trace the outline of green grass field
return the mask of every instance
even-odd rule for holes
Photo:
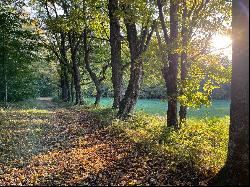
[[[222,100],[215,100],[210,107],[207,107],[203,106],[199,109],[196,109],[192,108],[188,109],[188,117],[202,118],[211,117],[222,117],[229,116],[230,114],[230,101]],[[159,115],[162,116],[166,115],[167,105],[166,101],[160,100],[155,99],[155,100],[144,99],[140,99],[137,104],[136,107],[136,111],[140,111],[142,110],[149,114]],[[101,101],[101,106],[108,107],[112,106],[112,99],[108,98],[102,98]],[[94,98],[86,98],[87,103],[92,104],[94,103]]]

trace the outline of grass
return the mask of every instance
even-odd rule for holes
[[[2,162],[5,165],[11,165],[17,159],[21,158],[21,160],[28,158],[44,149],[40,144],[40,140],[43,135],[45,126],[47,127],[49,125],[49,121],[53,112],[45,109],[43,104],[38,102],[33,101],[31,102],[21,102],[9,104],[7,108],[0,108],[0,167]]]
[[[88,111],[95,115],[95,117],[104,122],[116,134],[120,134],[139,144],[152,152],[152,151],[156,154],[163,154],[168,157],[167,161],[170,167],[173,169],[180,167],[189,168],[194,168],[206,176],[210,176],[216,174],[223,166],[225,162],[227,154],[229,123],[229,118],[228,116],[217,118],[219,117],[199,119],[195,118],[188,119],[186,124],[179,130],[175,130],[166,126],[166,122],[165,118],[161,116],[151,115],[144,112],[138,112],[125,121],[114,118],[115,111],[107,108],[89,108]]]
[[[5,104],[0,102],[0,109],[1,107],[3,108],[5,107],[6,108],[10,109],[9,110],[13,108],[24,109],[38,109],[36,108],[43,109],[45,107],[44,104],[36,100],[32,99],[31,100],[19,101],[20,102],[11,103],[7,103],[7,108],[5,105]]]
[[[125,121],[119,120],[115,118],[116,111],[111,109],[112,100],[108,98],[103,98],[101,102],[101,107],[95,107],[87,109],[90,113],[94,114],[96,118],[102,121],[118,134],[122,134],[135,142],[145,146],[157,153],[168,155],[169,160],[168,160],[172,168],[177,167],[181,165],[186,167],[197,168],[205,175],[214,174],[222,168],[226,160],[228,141],[229,124],[230,102],[221,100],[214,101],[210,107],[206,107],[204,106],[199,109],[188,109],[188,121],[179,131],[166,127],[165,113],[167,106],[166,101],[156,100],[150,100],[140,99],[137,104],[135,114]],[[87,98],[88,103],[95,101],[91,98]]]
[[[202,106],[201,108],[197,109],[188,109],[188,117],[191,118],[201,118],[222,117],[229,116],[230,112],[230,101],[222,100],[215,100],[210,107],[208,107]],[[143,111],[148,114],[150,114],[164,116],[166,115],[167,105],[166,101],[154,99],[139,99],[135,109],[137,112],[142,111]],[[112,105],[112,99],[108,98],[102,98],[101,102],[101,106],[106,107],[111,107]],[[93,104],[94,102],[94,98],[86,98],[87,103],[89,104]]]

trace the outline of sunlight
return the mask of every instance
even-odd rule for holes
[[[216,53],[221,53],[228,57],[230,60],[232,57],[231,58],[232,54],[232,40],[229,36],[223,35],[215,35],[212,40],[211,44],[212,48],[212,52],[213,51]]]

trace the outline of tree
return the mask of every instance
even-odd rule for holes
[[[37,54],[39,46],[37,42],[38,37],[35,33],[33,25],[31,20],[27,17],[21,6],[14,8],[10,6],[0,3],[0,25],[1,23],[0,32],[0,99],[6,103],[10,101],[16,101],[31,97],[35,97],[37,93],[35,84],[36,78],[34,74],[34,65],[37,60]]]
[[[178,45],[178,37],[179,33],[178,31],[179,27],[178,14],[178,9],[179,5],[177,1],[172,0],[171,2],[170,0],[170,35],[168,35],[167,27],[165,21],[163,10],[163,7],[162,0],[158,0],[157,3],[159,11],[159,16],[164,35],[165,42],[168,46],[168,53],[167,58],[164,63],[163,74],[164,79],[165,79],[167,90],[168,107],[167,116],[167,124],[170,126],[178,127],[177,103],[177,80],[178,66],[178,62],[179,54],[177,53]]]
[[[233,1],[233,19],[232,23],[233,31],[233,60],[232,83],[231,105],[229,139],[228,151],[228,155],[226,163],[223,169],[219,173],[211,182],[211,184],[225,184],[235,186],[241,185],[245,186],[249,186],[249,50],[249,0],[239,0],[237,1]]]
[[[205,64],[210,64],[215,67],[213,64],[217,64],[216,71],[222,68],[218,62],[220,58],[210,54],[209,44],[213,35],[217,32],[221,32],[225,27],[223,23],[227,21],[229,12],[228,13],[229,7],[224,1],[209,1],[207,0],[194,2],[189,0],[175,1],[168,3],[161,0],[157,0],[157,4],[159,12],[159,17],[162,33],[160,33],[158,29],[156,33],[159,45],[159,50],[164,52],[159,56],[164,65],[162,71],[166,84],[168,99],[168,120],[167,122],[169,126],[174,126],[178,128],[179,124],[185,122],[187,111],[187,106],[191,107],[195,107],[199,104],[205,104],[209,103],[209,98],[212,92],[212,90],[218,86],[218,78],[215,72],[213,74],[217,81],[211,81],[205,77],[209,75],[206,74],[207,68],[213,69]],[[204,76],[200,76],[199,79],[192,77],[192,70],[198,66]],[[180,123],[178,123],[177,108],[177,100],[181,104],[179,113],[180,119]],[[175,15],[172,10],[174,3],[178,4],[178,9],[175,10]],[[171,38],[171,31],[175,30],[176,34],[175,40]],[[177,55],[176,59],[172,58],[173,54]],[[166,16],[168,12],[170,19]],[[172,81],[167,82],[170,77]],[[197,102],[193,102],[194,98]],[[202,85],[207,86],[202,88]],[[195,103],[193,106],[191,102]],[[193,94],[194,97],[190,98]],[[161,38],[163,35],[163,41]],[[193,85],[190,88],[189,85]]]
[[[233,1],[233,21],[232,25],[233,27],[233,65],[232,80],[231,113],[230,131],[229,140],[229,144],[228,157],[226,165],[228,169],[229,175],[228,180],[230,185],[249,185],[249,50],[249,0],[240,0],[238,1]]]
[[[84,61],[85,67],[91,79],[95,86],[96,91],[95,100],[95,105],[99,105],[101,99],[102,93],[102,82],[105,80],[106,76],[106,72],[110,64],[109,63],[109,59],[107,60],[103,59],[105,58],[100,58],[101,57],[106,55],[100,54],[100,53],[103,53],[101,45],[104,45],[105,47],[105,41],[101,41],[104,43],[100,44],[98,43],[99,46],[97,48],[100,52],[99,54],[97,53],[93,54],[98,56],[100,59],[95,59],[94,58],[95,62],[99,62],[99,60],[101,60],[102,67],[101,68],[100,67],[101,71],[99,71],[99,77],[97,74],[95,70],[93,69],[95,68],[93,64],[90,62],[94,60],[92,59],[90,59],[90,55],[91,51],[93,51],[91,44],[93,45],[94,44],[93,40],[90,44],[90,42],[88,42],[88,36],[90,31],[87,29],[84,30],[83,39],[84,57]],[[106,64],[105,61],[108,61]]]
[[[112,75],[112,79],[114,96],[113,108],[118,108],[121,100],[122,100],[123,80],[122,64],[121,57],[121,39],[120,26],[118,14],[119,9],[119,5],[118,0],[109,0],[108,8],[109,8],[110,29],[110,36],[111,56]]]
[[[81,8],[78,6],[78,2],[74,1],[69,2],[63,1],[52,1],[38,0],[38,4],[43,5],[38,7],[40,15],[38,15],[41,22],[41,26],[46,32],[46,41],[49,41],[48,49],[52,51],[57,58],[60,65],[60,81],[62,97],[63,101],[70,101],[70,95],[73,100],[75,94],[75,104],[80,104],[83,102],[81,90],[81,83],[80,85],[81,78],[79,66],[80,66],[79,59],[79,46],[82,39],[81,35],[83,31],[80,29],[82,25],[83,20],[80,13],[78,16],[78,10]],[[69,73],[71,73],[71,89],[70,86],[70,78]],[[75,91],[73,94],[73,87]]]
[[[36,19],[41,22],[40,25],[41,34],[43,42],[45,46],[49,50],[54,54],[57,59],[59,63],[59,68],[58,72],[60,76],[60,90],[61,88],[60,95],[60,99],[61,99],[65,102],[66,102],[70,101],[70,97],[74,97],[71,91],[70,90],[70,78],[69,73],[73,72],[72,71],[70,67],[70,65],[67,53],[68,49],[67,42],[67,34],[63,29],[58,26],[58,21],[59,23],[62,18],[58,15],[58,10],[55,8],[52,9],[51,6],[55,7],[55,2],[48,3],[48,1],[39,0],[38,3],[38,14]]]
[[[217,76],[216,71],[221,69],[223,66],[220,62],[220,56],[213,55],[209,54],[211,52],[209,47],[212,36],[218,33],[226,32],[228,30],[225,23],[231,20],[230,14],[231,10],[230,4],[224,1],[202,1],[195,3],[189,3],[191,1],[183,0],[181,5],[182,9],[181,28],[181,62],[180,69],[181,75],[179,89],[180,90],[179,97],[180,104],[181,104],[179,113],[180,119],[180,123],[184,123],[186,121],[187,109],[187,104],[180,99],[186,97],[188,88],[188,79],[190,76],[190,69],[194,67],[192,64],[195,64],[201,58],[208,57],[206,61],[210,61],[211,65],[217,64],[216,70],[213,74],[212,72],[213,77]],[[218,87],[225,82],[229,82],[230,78],[226,81],[221,79],[215,78],[211,80],[206,78],[208,76],[207,73],[205,79],[200,82],[201,86],[205,84],[201,82],[204,82],[211,88],[208,92],[204,86],[203,91],[197,90],[197,94],[202,93],[203,97],[199,97],[204,101],[200,103],[206,104],[209,99],[213,90]],[[191,46],[199,46],[199,52],[195,54],[192,54],[192,51],[197,51]],[[206,72],[208,68],[204,68],[204,72]],[[197,38],[201,38],[196,42]],[[218,7],[215,10],[214,7]],[[202,34],[205,37],[201,37]],[[213,81],[216,79],[218,81]],[[208,99],[204,99],[207,97]],[[194,56],[195,58],[191,57]]]
[[[120,118],[127,118],[129,114],[133,111],[139,96],[140,88],[143,77],[143,55],[147,50],[149,45],[156,25],[154,21],[152,21],[152,15],[147,15],[146,19],[142,24],[141,31],[141,35],[139,35],[136,25],[136,21],[138,21],[135,17],[137,16],[134,11],[135,11],[130,3],[123,3],[123,10],[125,14],[124,21],[126,26],[128,43],[129,43],[130,57],[130,77],[127,89],[126,90],[125,95],[120,104],[119,109],[117,116]],[[146,8],[147,3],[143,2],[144,8]]]

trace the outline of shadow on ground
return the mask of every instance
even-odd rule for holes
[[[197,171],[182,166],[174,171],[170,170],[164,155],[154,155],[146,150],[143,146],[134,143],[124,137],[113,133],[110,129],[101,123],[90,114],[79,109],[65,108],[58,107],[49,100],[40,99],[39,101],[43,109],[13,109],[0,113],[0,127],[1,142],[0,149],[1,153],[0,158],[0,185],[91,185],[95,186],[110,185],[182,185],[199,185],[203,179]]]

